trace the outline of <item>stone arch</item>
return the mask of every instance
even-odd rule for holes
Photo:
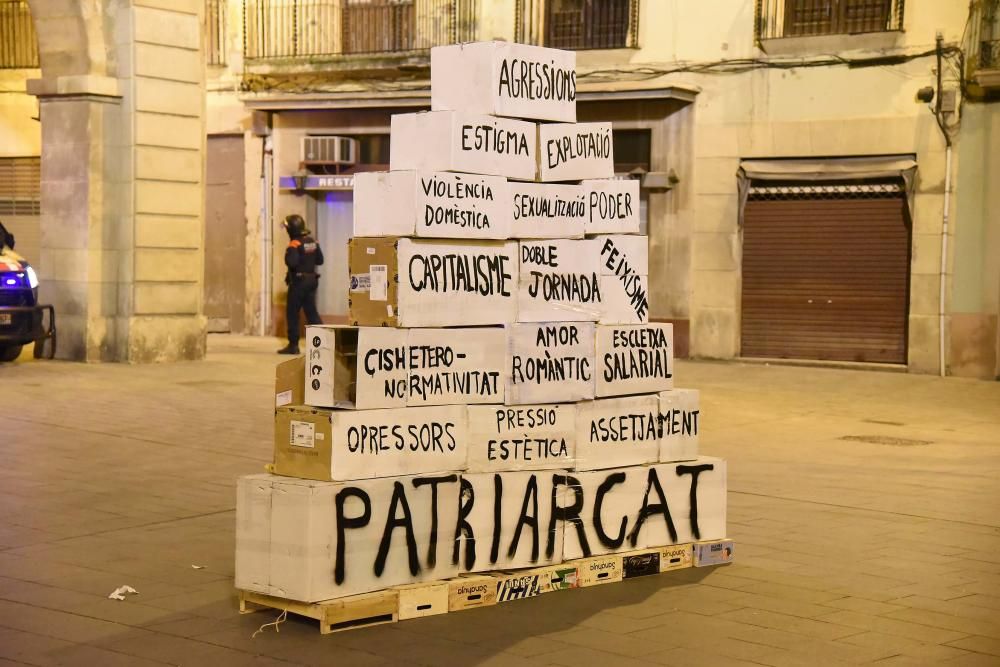
[[[109,74],[108,67],[115,61],[108,58],[105,36],[105,31],[108,22],[107,3],[100,0],[28,0],[37,36],[39,59],[43,77],[74,76],[94,74],[105,76]]]

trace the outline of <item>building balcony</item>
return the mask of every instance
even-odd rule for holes
[[[0,69],[37,69],[39,65],[37,40],[27,0],[0,0]]]
[[[476,0],[243,0],[243,52],[245,71],[253,73],[291,72],[324,69],[324,64],[334,65],[339,73],[348,74],[353,70],[369,71],[407,66],[429,67],[429,49],[434,46],[476,40]]]
[[[637,48],[640,5],[640,0],[515,0],[515,34],[518,42],[576,51],[604,49]]]
[[[975,0],[971,5],[971,13],[965,47],[967,51],[967,76],[975,84],[987,92],[1000,90],[1000,0]]]
[[[758,43],[766,53],[778,55],[815,51],[832,52],[859,49],[880,49],[895,46],[903,28],[905,0],[757,0],[755,12],[755,35]]]

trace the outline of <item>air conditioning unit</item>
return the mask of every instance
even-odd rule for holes
[[[340,136],[307,136],[302,138],[302,163],[306,165],[351,165],[356,164],[358,159],[359,143],[355,138]]]

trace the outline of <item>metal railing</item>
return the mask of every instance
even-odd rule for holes
[[[226,42],[227,20],[226,14],[227,8],[227,0],[206,0],[205,13],[205,35],[206,63],[211,66],[223,66],[227,64]]]
[[[39,68],[37,39],[28,4],[25,0],[0,0],[0,69]]]
[[[244,57],[248,60],[287,58],[333,57],[347,55],[382,55],[424,51],[434,46],[475,40],[477,27],[477,0],[243,0],[244,37]]]
[[[967,65],[970,76],[979,70],[1000,69],[1000,0],[975,0],[971,3],[968,26],[963,47],[967,53]]]
[[[627,48],[638,48],[638,37],[640,0],[517,0],[515,7],[515,34],[518,42],[572,50]]]
[[[905,0],[757,0],[755,22],[756,36],[758,40],[793,37],[900,31],[903,26]]]

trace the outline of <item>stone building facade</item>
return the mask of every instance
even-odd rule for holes
[[[477,39],[515,40],[578,50],[580,118],[614,123],[619,176],[642,179],[644,215],[650,238],[651,317],[674,323],[679,352],[702,358],[773,358],[878,363],[917,372],[996,378],[1000,372],[1000,217],[994,215],[1000,190],[1000,124],[996,95],[1000,32],[995,0],[956,3],[927,0],[762,1],[610,0],[604,4],[561,0],[436,0],[305,3],[291,16],[287,4],[263,0],[189,2],[186,16],[200,16],[206,72],[208,176],[178,187],[190,193],[208,183],[208,230],[202,247],[186,237],[157,238],[151,261],[154,293],[175,312],[154,314],[165,324],[203,322],[211,329],[271,334],[281,331],[284,294],[280,221],[287,213],[302,212],[331,251],[320,309],[331,322],[345,316],[343,242],[350,233],[352,171],[385,167],[389,114],[429,106],[429,45]],[[318,161],[303,153],[304,139],[331,145],[345,137],[354,154]],[[153,113],[193,120],[192,108],[157,108]],[[130,12],[165,11],[158,3],[133,3]],[[158,104],[184,104],[165,89]],[[164,214],[194,221],[193,208]],[[204,268],[180,259],[209,256]],[[155,190],[174,203],[170,185]],[[155,95],[153,85],[128,89]],[[830,263],[817,271],[811,256]]]

